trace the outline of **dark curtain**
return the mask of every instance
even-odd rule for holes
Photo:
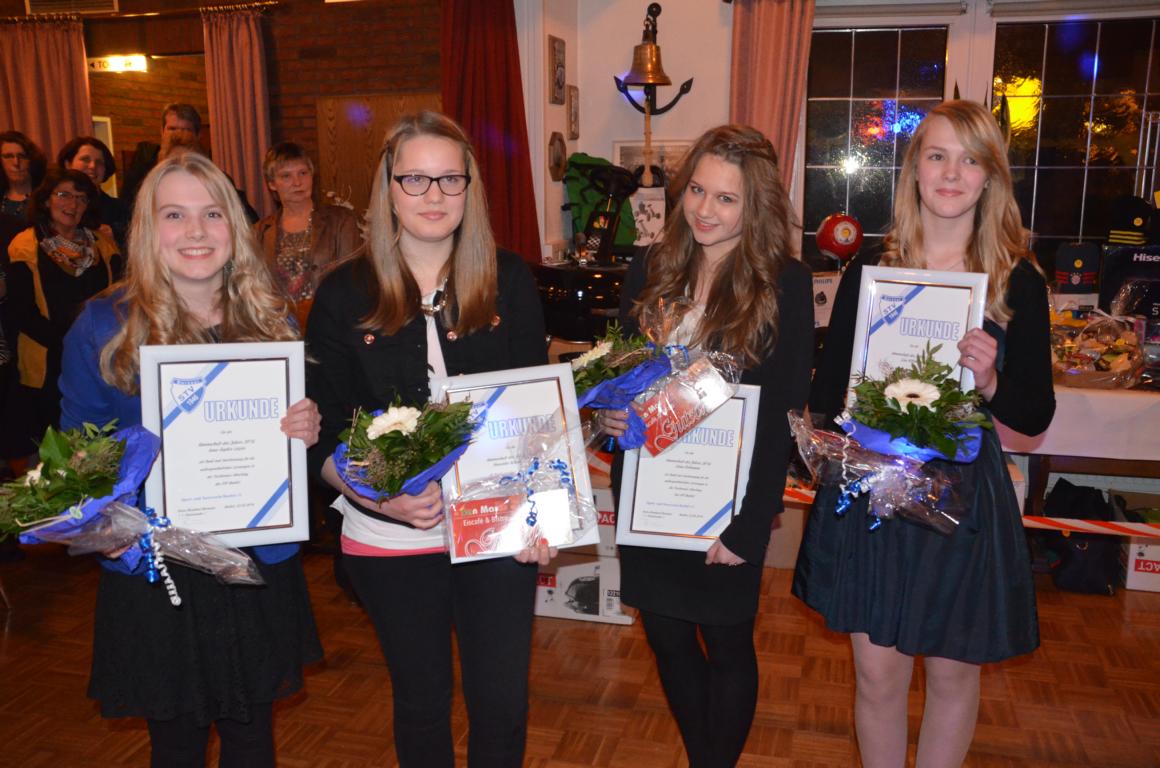
[[[512,0],[442,0],[441,62],[442,66],[442,102],[445,113],[460,123],[472,138],[486,187],[491,219],[497,243],[519,254],[528,262],[539,263],[541,250],[524,108],[515,16]]]

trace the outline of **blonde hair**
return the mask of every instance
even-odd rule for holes
[[[442,316],[445,325],[461,336],[491,325],[496,309],[496,247],[488,216],[486,197],[477,162],[468,137],[461,127],[447,116],[431,111],[423,111],[403,118],[388,132],[374,178],[368,213],[368,248],[363,251],[378,281],[379,295],[375,309],[363,321],[362,328],[393,335],[419,313],[421,300],[420,289],[405,261],[399,245],[401,229],[390,199],[393,170],[404,142],[419,136],[430,136],[450,140],[462,149],[465,171],[471,178],[467,188],[463,218],[455,234],[452,254],[446,266],[445,303]]]
[[[937,116],[946,119],[952,126],[959,141],[984,172],[987,179],[975,209],[974,224],[965,259],[966,271],[985,272],[988,276],[987,315],[997,321],[1006,321],[1012,316],[1005,297],[1011,273],[1022,259],[1039,269],[1028,246],[1029,233],[1023,226],[1014,194],[1005,141],[993,116],[982,104],[965,100],[949,100],[936,106],[918,126],[904,156],[899,180],[896,186],[893,224],[883,243],[882,266],[926,267],[921,251],[924,235],[921,221],[917,169],[930,124]]]
[[[157,190],[162,180],[171,173],[185,172],[197,179],[221,208],[230,227],[232,251],[219,296],[222,319],[217,339],[229,342],[291,340],[299,337],[289,320],[290,307],[274,283],[255,244],[237,193],[223,172],[201,154],[187,151],[163,160],[144,178],[138,195],[128,237],[129,256],[124,279],[105,291],[115,297],[121,327],[100,352],[100,370],[103,380],[128,395],[138,391],[139,358],[138,347],[143,344],[160,345],[213,342],[210,332],[199,325],[187,310],[173,283],[169,268],[160,254],[157,201]]]
[[[686,156],[670,187],[674,195],[661,244],[654,246],[648,257],[646,286],[637,299],[633,312],[637,315],[660,300],[696,293],[702,267],[702,252],[683,214],[680,196],[685,194],[699,160],[709,154],[739,167],[744,183],[741,239],[716,272],[694,342],[735,355],[745,368],[755,366],[772,349],[777,337],[779,320],[778,289],[781,270],[792,255],[790,238],[795,224],[790,202],[780,178],[775,150],[759,130],[745,125],[723,125],[703,134]]]

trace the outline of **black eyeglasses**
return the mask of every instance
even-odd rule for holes
[[[419,174],[408,174],[394,177],[405,194],[412,196],[420,196],[426,194],[433,181],[437,183],[440,190],[444,195],[457,196],[464,193],[471,179],[470,174],[451,174],[435,177]]]

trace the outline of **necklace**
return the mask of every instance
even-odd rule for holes
[[[432,317],[437,313],[443,310],[446,303],[446,299],[443,293],[442,288],[435,293],[434,301],[430,304],[423,302],[420,303],[420,310],[428,318]]]

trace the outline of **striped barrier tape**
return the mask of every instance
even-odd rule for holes
[[[1028,527],[1073,532],[1093,533],[1109,535],[1123,535],[1156,538],[1160,538],[1160,523],[1138,523],[1119,521],[1115,522],[1066,518],[1051,518],[1039,516],[1023,516],[1024,526]]]

